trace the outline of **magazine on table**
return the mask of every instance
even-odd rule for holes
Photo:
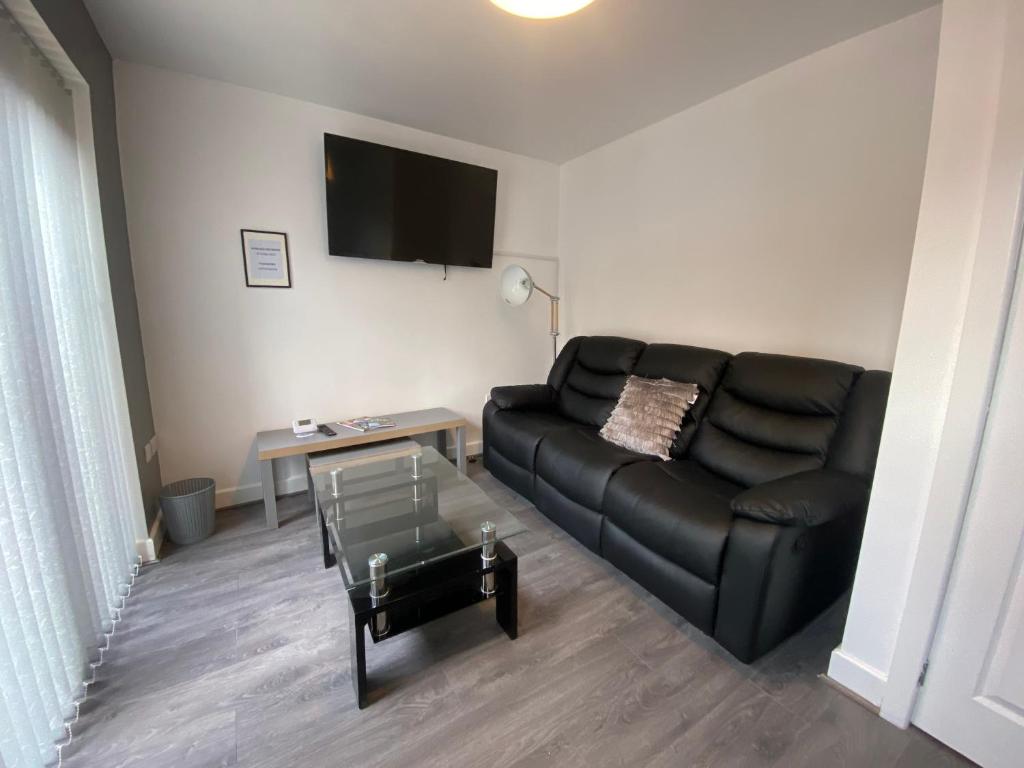
[[[373,431],[386,428],[392,428],[396,426],[395,422],[392,418],[383,416],[378,416],[374,417],[364,417],[336,422],[341,426],[361,432]]]

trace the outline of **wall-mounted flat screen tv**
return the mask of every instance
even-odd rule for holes
[[[492,266],[497,176],[497,170],[327,133],[324,137],[328,239],[330,255],[487,268]]]

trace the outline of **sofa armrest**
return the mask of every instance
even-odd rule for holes
[[[749,663],[771,650],[834,602],[851,585],[856,568],[864,519],[863,515],[847,514],[820,525],[809,526],[766,523],[738,516],[734,519],[724,553],[715,621],[714,638],[744,663]]]
[[[501,410],[513,409],[518,410],[528,409],[537,410],[546,410],[552,408],[555,402],[555,390],[547,384],[532,384],[528,385],[503,386],[492,388],[490,395],[491,400]]]
[[[731,500],[731,509],[737,515],[758,521],[788,526],[818,526],[851,513],[863,512],[866,508],[870,489],[867,483],[857,476],[837,470],[827,468],[802,472],[759,485],[742,492]]]

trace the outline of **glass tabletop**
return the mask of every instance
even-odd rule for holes
[[[482,547],[482,526],[494,525],[494,541],[504,540],[527,530],[516,518],[495,503],[474,483],[432,447],[414,445],[408,451],[410,455],[346,463],[345,453],[319,457],[313,475],[314,491],[348,590],[370,582],[369,559],[381,553],[386,554],[388,575],[410,570]]]

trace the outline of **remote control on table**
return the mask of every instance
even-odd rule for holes
[[[320,424],[318,427],[318,431],[325,435],[329,437],[336,436],[336,432],[327,425],[325,424]]]

